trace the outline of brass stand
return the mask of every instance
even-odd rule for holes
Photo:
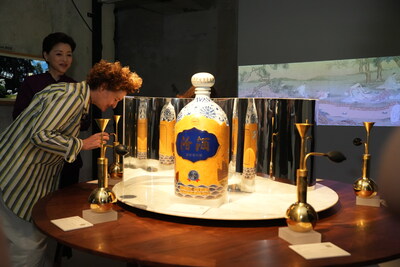
[[[301,138],[300,157],[300,166],[297,170],[296,183],[297,181],[297,197],[298,201],[289,207],[286,213],[286,221],[289,228],[290,229],[296,232],[309,232],[314,228],[318,219],[318,215],[314,208],[309,204],[307,202],[307,179],[308,173],[306,161],[311,156],[327,156],[331,160],[335,162],[340,162],[346,159],[340,152],[335,151],[326,153],[312,152],[305,154],[305,142],[307,138],[306,134],[308,130],[313,124],[305,123],[296,123],[296,126]]]
[[[369,142],[370,132],[375,122],[363,122],[364,126],[366,130],[366,140],[364,143],[365,147],[365,151],[363,155],[362,172],[362,177],[358,178],[353,184],[353,188],[356,195],[361,198],[372,198],[377,195],[378,187],[376,183],[371,179],[369,178],[370,168],[370,164],[371,156],[369,153]],[[362,145],[361,139],[357,138],[352,142],[356,145]]]
[[[116,149],[120,144],[118,140],[118,123],[120,119],[121,115],[115,115],[113,116],[115,123],[115,133],[111,134],[114,135],[113,149],[114,147],[113,154],[113,161],[111,165],[110,163],[109,170],[109,171],[111,179],[122,179],[123,177],[123,166],[121,158],[121,155],[118,154]]]
[[[102,213],[100,212],[106,212],[112,209],[112,204],[116,201],[116,197],[113,191],[108,188],[108,160],[105,155],[107,146],[108,148],[109,146],[103,143],[103,139],[101,139],[100,156],[97,160],[97,164],[98,170],[97,174],[98,178],[98,186],[90,195],[88,200],[90,204],[91,211]],[[101,131],[104,132],[107,125],[110,119],[95,119]]]
[[[271,128],[272,130],[270,148],[270,154],[269,171],[269,177],[272,179],[274,179],[274,170],[275,172],[274,165],[274,153],[275,143],[275,139],[278,135],[278,133],[272,131],[274,131],[275,118],[273,117],[272,116],[271,123]]]

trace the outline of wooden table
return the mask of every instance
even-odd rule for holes
[[[94,254],[127,262],[150,266],[295,266],[368,265],[395,259],[400,257],[400,219],[392,216],[385,207],[356,206],[351,184],[332,181],[323,181],[321,183],[335,190],[339,196],[339,202],[328,210],[321,212],[315,230],[322,234],[322,242],[331,242],[349,252],[351,256],[306,260],[288,247],[289,243],[278,237],[278,227],[286,227],[285,219],[258,221],[227,221],[192,219],[157,214],[130,207],[120,203],[113,205],[119,216],[117,221],[98,224],[88,228],[64,232],[50,222],[50,220],[71,216],[82,216],[82,211],[89,208],[87,198],[96,185],[82,183],[55,192],[40,200],[35,206],[33,212],[33,220],[37,227],[47,235],[68,246]]]

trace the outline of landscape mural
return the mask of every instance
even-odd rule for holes
[[[400,126],[400,56],[391,56],[383,57],[322,61],[294,63],[239,66],[239,75],[238,80],[239,88],[238,97],[296,98],[317,99],[316,104],[316,124],[321,125],[340,125],[359,126],[365,121],[374,121],[376,126]]]

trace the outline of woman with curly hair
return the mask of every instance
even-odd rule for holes
[[[110,136],[106,133],[97,133],[83,140],[78,137],[81,121],[89,112],[90,104],[93,104],[103,111],[109,108],[113,108],[129,93],[136,92],[141,86],[142,80],[137,74],[130,71],[129,67],[122,67],[119,62],[110,63],[103,60],[93,66],[88,75],[87,80],[79,83],[59,83],[50,85],[35,95],[30,104],[0,136],[0,216],[3,221],[3,229],[10,245],[10,255],[13,266],[42,266],[47,242],[45,236],[39,232],[31,222],[31,214],[34,204],[41,198],[58,188],[59,175],[64,161],[69,162],[74,161],[81,150],[89,150],[101,147],[101,139],[108,141]]]

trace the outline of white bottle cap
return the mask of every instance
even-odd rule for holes
[[[215,80],[213,75],[209,73],[204,72],[200,72],[193,75],[191,79],[192,85],[196,87],[210,88],[211,87],[215,84]]]

